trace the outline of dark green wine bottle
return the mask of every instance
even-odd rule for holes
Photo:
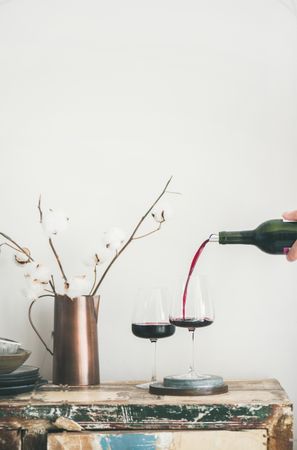
[[[243,231],[223,231],[216,235],[211,235],[210,240],[212,242],[218,242],[221,244],[235,244],[254,245],[263,251],[270,254],[285,254],[297,239],[297,222],[292,222],[277,219],[273,220],[269,220],[263,223],[253,230]]]

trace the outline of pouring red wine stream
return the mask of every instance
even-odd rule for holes
[[[188,286],[191,276],[194,270],[198,260],[202,253],[205,247],[210,240],[210,238],[209,238],[203,242],[200,246],[195,254],[191,263],[190,268],[185,286],[183,294],[183,305],[182,312],[183,320],[185,320],[186,303]]]

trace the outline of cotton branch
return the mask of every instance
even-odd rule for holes
[[[45,347],[48,352],[53,356],[53,351],[49,349],[49,348],[41,336],[33,323],[31,316],[31,311],[33,306],[39,298],[48,297],[54,297],[53,295],[45,294],[47,295],[42,295],[38,297],[38,299],[33,300],[29,307],[28,314],[29,321],[33,329]]]
[[[41,207],[41,195],[40,195],[38,204],[38,208],[40,217],[40,222],[42,225],[43,217],[43,213]]]
[[[55,294],[56,294],[55,285],[54,278],[52,274],[51,276],[51,281],[50,279],[49,283],[54,293]]]
[[[161,198],[166,192],[167,188],[171,181],[172,177],[170,177],[161,193],[153,203],[144,215],[137,224],[129,238],[123,247],[116,254],[107,267],[96,286],[93,291],[91,295],[95,295],[100,286],[103,281],[109,270],[116,260],[123,252],[126,248],[132,241],[138,230],[143,222],[150,213]]]
[[[34,259],[29,255],[26,252],[23,248],[7,235],[1,232],[0,231],[0,235],[4,237],[7,240],[13,244],[16,248],[15,250],[16,250],[26,255],[31,262],[34,262]],[[7,246],[12,247],[8,244],[5,245],[9,245]],[[3,243],[2,245],[4,245]]]
[[[90,295],[89,293],[90,296],[92,292],[95,287],[97,280],[97,266],[95,263],[94,272],[94,281],[90,291]]]
[[[63,268],[58,254],[55,248],[51,238],[49,238],[49,244],[53,252],[63,277],[64,281],[68,284],[68,281],[65,273]],[[43,221],[43,212],[41,206],[41,195],[40,195],[38,203],[38,207],[40,218],[40,222],[42,225]],[[55,291],[54,283],[53,281],[53,277],[52,280],[50,283],[51,286],[53,290],[54,293]]]
[[[159,225],[156,229],[151,231],[151,232],[146,233],[146,234],[134,237],[133,236],[133,240],[135,240],[143,238],[148,236],[152,234],[153,234],[161,229],[162,223],[166,222],[164,218],[159,224]]]
[[[64,280],[66,284],[67,283],[68,285],[68,281],[66,275],[64,271],[59,257],[54,246],[51,238],[49,238],[49,243],[52,250],[54,254],[58,264]]]
[[[51,288],[54,295],[58,294],[56,292],[54,280],[53,275],[51,275],[51,280],[48,281],[49,284]]]
[[[5,246],[7,246],[12,249],[18,252],[19,252],[21,251],[17,248],[16,248],[13,246],[5,242],[3,243],[2,244],[1,242],[0,247]]]
[[[14,245],[14,247],[11,245],[7,243],[2,243],[0,246],[6,245],[11,248],[21,253],[25,254],[28,259],[30,262],[34,262],[33,256],[32,258],[30,254],[29,254],[16,242],[4,233],[0,232],[1,237],[2,236]],[[50,280],[49,283],[54,293],[55,293],[55,289],[54,286]]]

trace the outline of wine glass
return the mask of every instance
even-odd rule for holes
[[[157,373],[156,364],[157,340],[159,339],[168,337],[173,335],[175,331],[175,326],[169,322],[168,292],[165,288],[159,287],[150,289],[139,289],[137,296],[132,319],[132,333],[139,338],[149,339],[154,346],[153,357],[153,364],[151,381],[143,384],[137,385],[138,388],[148,389],[150,384],[157,380],[156,371]]]
[[[182,284],[182,288],[178,293],[173,304],[169,319],[171,324],[184,328],[188,328],[191,335],[192,346],[192,352],[188,373],[183,375],[178,376],[178,378],[196,380],[208,378],[210,376],[199,374],[195,368],[195,332],[196,328],[200,328],[208,326],[212,324],[214,320],[214,310],[212,302],[208,294],[207,283],[206,276],[199,274],[195,274],[188,278],[186,282]]]

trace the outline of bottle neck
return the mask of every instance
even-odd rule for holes
[[[219,235],[217,234],[211,234],[209,238],[209,242],[219,242]]]
[[[220,232],[218,238],[218,242],[221,244],[241,244],[250,245],[255,244],[255,234],[254,230],[250,230],[248,231],[244,231],[224,232]]]

